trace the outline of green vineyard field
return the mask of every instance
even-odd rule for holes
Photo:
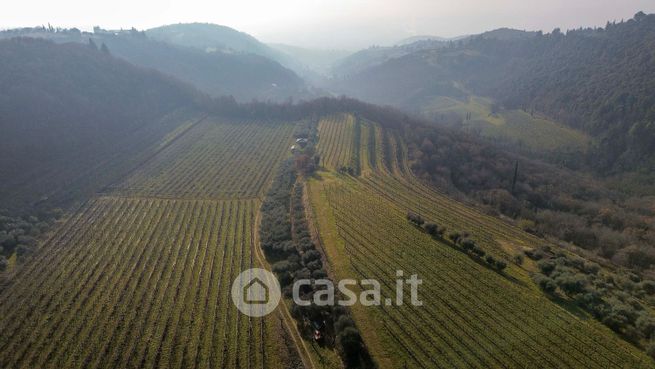
[[[250,318],[238,312],[230,297],[232,282],[243,270],[261,265],[255,255],[256,221],[261,203],[260,197],[288,147],[294,125],[273,123],[226,123],[210,118],[192,126],[188,124],[160,143],[161,149],[116,186],[88,202],[59,227],[28,264],[24,265],[0,293],[0,368],[283,368],[281,331],[279,317]]]
[[[454,200],[421,182],[412,175],[403,142],[394,132],[385,130],[368,121],[363,126],[360,153],[362,173],[359,177],[327,172],[310,181],[312,205],[331,266],[339,278],[376,279],[381,282],[383,298],[395,298],[396,270],[403,270],[406,277],[415,273],[424,281],[418,292],[424,306],[411,306],[407,291],[403,306],[355,307],[354,314],[367,343],[382,368],[651,368],[653,361],[595,320],[582,314],[576,315],[546,298],[531,281],[527,270],[513,264],[502,274],[488,268],[461,252],[449,242],[435,240],[405,220],[408,210],[418,212],[425,218],[452,230],[469,231],[474,239],[496,258],[511,262],[511,252],[534,247],[543,242],[513,226]],[[354,134],[332,127],[320,136],[323,151],[339,158],[339,150],[352,151],[334,143],[336,135],[348,137]]]
[[[154,158],[146,163],[129,178],[118,186],[118,193],[168,198],[232,198],[259,197],[274,172],[276,165],[288,151],[291,142],[292,124],[282,124],[255,122],[220,123],[213,119],[209,118],[194,127],[182,137],[163,150]]]
[[[351,164],[355,149],[354,140],[354,132],[355,120],[353,116],[348,114],[338,114],[321,119],[318,126],[318,133],[321,138],[319,142],[318,149],[321,159],[321,165],[331,169],[336,170],[343,166],[347,166]]]

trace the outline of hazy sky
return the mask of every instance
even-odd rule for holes
[[[556,27],[564,29],[602,25],[608,20],[630,19],[638,10],[655,13],[655,0],[396,0],[239,0],[235,1],[215,0],[1,0],[0,13],[0,29],[51,23],[56,26],[90,29],[96,24],[106,28],[148,28],[164,24],[195,21],[222,24],[250,33],[266,42],[277,42],[324,48],[359,48],[374,44],[390,44],[408,36],[429,34],[443,36],[453,36],[476,33],[501,27],[549,31]]]

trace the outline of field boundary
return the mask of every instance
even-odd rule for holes
[[[315,369],[316,367],[311,356],[310,352],[300,334],[294,320],[291,316],[287,304],[282,298],[277,309],[298,350],[299,355],[306,369]],[[261,249],[258,230],[261,222],[261,209],[256,212],[255,225],[254,249],[255,255],[262,267],[270,271],[272,270],[270,265],[266,260]]]

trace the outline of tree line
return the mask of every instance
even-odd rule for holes
[[[305,214],[302,183],[298,182],[293,160],[289,159],[283,163],[262,206],[262,219],[260,229],[261,245],[281,285],[284,298],[292,297],[292,285],[299,280],[329,279],[323,265],[321,253],[317,250],[310,233]],[[313,303],[308,306],[292,305],[292,314],[305,338],[312,339],[312,332],[317,329],[321,331],[320,343],[336,347],[347,368],[371,368],[375,366],[365,346],[358,329],[346,308],[341,306],[318,306]],[[319,285],[302,285],[300,298],[306,301],[312,301]]]

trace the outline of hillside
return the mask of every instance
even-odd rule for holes
[[[375,279],[382,282],[382,298],[393,298],[395,287],[393,283],[397,270],[405,271],[405,277],[417,272],[426,287],[421,296],[424,305],[412,306],[407,295],[402,306],[386,304],[374,308],[358,306],[353,308],[355,320],[363,328],[363,336],[375,359],[381,368],[413,367],[484,368],[494,367],[593,368],[618,367],[649,368],[653,364],[629,344],[618,339],[609,329],[590,319],[588,315],[555,298],[548,299],[531,280],[537,264],[530,260],[516,262],[516,256],[537,249],[544,241],[425,186],[410,170],[404,140],[395,132],[376,123],[346,114],[337,114],[320,119],[318,151],[322,159],[322,171],[308,182],[309,195],[322,246],[336,278]],[[438,226],[442,233],[430,235],[420,227],[407,221],[409,211]],[[486,254],[481,257],[465,249],[462,242],[449,238],[452,233],[466,231],[475,248]],[[354,175],[347,175],[344,166],[355,167]],[[500,270],[494,266],[499,259],[507,267]]]
[[[265,44],[248,34],[225,26],[205,23],[189,23],[187,24],[176,24],[163,26],[146,30],[146,34],[153,39],[175,45],[194,48],[211,53],[220,52],[228,54],[257,55],[276,62],[303,77],[312,76],[306,65],[293,54]]]
[[[187,82],[214,96],[231,95],[241,101],[249,101],[253,99],[264,100],[282,101],[294,96],[304,96],[305,84],[294,72],[263,56],[252,54],[236,54],[218,51],[210,52],[190,47],[177,46],[161,42],[156,42],[139,35],[120,36],[104,35],[96,42],[104,42],[114,54],[135,64],[153,68]]]
[[[93,194],[58,225],[30,258],[8,269],[0,286],[0,330],[0,367],[163,367],[296,368],[499,367],[522,368],[527,364],[548,368],[649,368],[653,362],[644,354],[652,328],[653,284],[644,269],[620,270],[579,250],[527,232],[514,222],[485,214],[475,202],[488,184],[505,189],[515,156],[490,147],[460,132],[427,126],[396,111],[350,100],[326,98],[297,105],[243,104],[214,100],[216,111],[233,119],[211,115],[190,121],[184,116],[170,116],[172,130],[156,139],[131,169]],[[379,278],[383,297],[392,298],[395,270],[418,275],[426,282],[420,291],[423,307],[411,306],[408,294],[403,305],[355,306],[350,308],[300,307],[287,297],[273,314],[261,319],[241,315],[230,301],[230,281],[243,270],[258,266],[274,271],[287,292],[292,281],[304,278]],[[517,200],[551,203],[556,199],[546,189],[562,194],[561,204],[584,207],[589,196],[615,197],[560,170],[522,159]],[[98,55],[109,64],[126,64],[90,47],[73,44],[60,45],[41,40],[14,40],[5,42],[32,42],[57,50],[75,49],[82,55]],[[458,201],[448,187],[434,188],[440,178],[472,198]],[[409,223],[411,213],[439,226],[431,236],[426,225]],[[322,322],[326,341],[316,341],[314,322]],[[288,150],[298,136],[310,141],[304,149]],[[608,226],[618,220],[597,209]],[[513,203],[522,215],[528,214],[529,205]]]
[[[417,36],[404,39],[393,46],[375,46],[353,53],[334,63],[332,69],[332,73],[336,78],[345,77],[351,78],[359,73],[375,67],[387,62],[391,62],[395,59],[410,54],[424,50],[433,50],[460,43],[465,42],[473,38],[479,38],[499,40],[517,40],[530,38],[537,33],[506,28],[502,28],[471,36],[461,36],[450,39],[433,36]]]
[[[181,122],[164,119],[168,115],[193,117],[187,113],[182,114],[174,112],[193,107],[199,95],[194,89],[157,72],[136,67],[88,45],[76,44],[58,44],[40,39],[17,38],[0,41],[0,84],[4,86],[0,94],[0,129],[3,133],[0,148],[0,172],[3,180],[0,184],[0,200],[3,207],[23,208],[44,200],[60,205],[79,198],[81,194],[96,191],[128,168],[158,140],[162,138]]]
[[[369,68],[373,68],[384,63],[411,53],[417,50],[437,48],[447,45],[446,41],[427,39],[429,40],[421,40],[408,44],[403,44],[389,47],[381,46],[375,46],[362,50],[358,51],[335,62],[331,69],[331,74],[338,79],[348,79]]]
[[[258,247],[256,233],[260,199],[290,142],[294,125],[268,121],[231,121],[215,117],[209,117],[184,132],[104,194],[94,196],[55,230],[31,260],[16,271],[9,283],[0,285],[0,368],[85,368],[91,366],[98,368],[152,368],[173,367],[196,368],[293,368],[298,356],[281,316],[276,313],[264,318],[247,317],[239,312],[230,297],[232,282],[243,270],[261,265],[256,255]],[[265,150],[270,161],[259,160]]]
[[[437,36],[427,35],[418,35],[416,36],[408,37],[401,40],[395,43],[395,45],[404,45],[411,44],[418,41],[430,40],[437,41],[447,41],[450,39],[446,38]]]
[[[304,82],[293,72],[283,67],[276,62],[259,55],[228,52],[217,50],[213,52],[188,46],[181,46],[155,40],[148,37],[145,33],[134,30],[124,31],[109,31],[96,28],[94,33],[81,33],[75,30],[61,30],[54,32],[39,28],[0,31],[0,38],[23,36],[51,39],[59,43],[70,42],[87,43],[90,38],[100,47],[103,43],[107,46],[111,54],[139,66],[154,69],[194,85],[201,90],[214,96],[232,95],[240,101],[261,100],[283,101],[292,96],[304,96],[306,89]]]
[[[0,369],[655,369],[655,14],[636,13],[633,18],[599,27],[547,32],[502,28],[470,35],[485,24],[521,24],[527,27],[576,20],[598,25],[626,4],[499,4],[380,3],[299,2],[263,4],[162,2],[156,9],[143,4],[114,3],[30,8],[18,3],[9,6],[9,25],[46,17],[61,24],[150,27],[158,19],[230,22],[270,39],[295,39],[308,47],[263,43],[247,33],[213,23],[178,23],[147,29],[60,28],[48,25],[0,30]],[[368,40],[391,40],[418,34],[388,46],[373,46],[357,52],[321,49],[325,44],[346,45]],[[468,35],[446,39],[428,35],[458,29]]]
[[[160,41],[181,46],[193,47],[207,51],[218,51],[236,53],[249,53],[264,56],[275,60],[276,53],[264,44],[246,33],[238,31],[229,27],[214,24],[194,23],[180,24],[168,25],[149,29],[145,31],[147,36]]]
[[[652,70],[655,63],[650,51],[655,40],[655,16],[640,13],[633,19],[618,24],[610,23],[604,28],[572,30],[565,34],[557,30],[549,34],[531,33],[515,37],[513,32],[502,32],[503,38],[478,36],[445,48],[421,49],[364,69],[339,84],[337,90],[377,103],[390,104],[415,111],[420,111],[435,98],[446,96],[461,100],[473,95],[489,96],[508,109],[521,109],[530,113],[540,113],[551,119],[592,135],[596,144],[588,157],[588,164],[595,169],[606,172],[616,172],[652,167],[652,159],[655,152],[651,127],[653,102],[648,86],[652,85]]]

